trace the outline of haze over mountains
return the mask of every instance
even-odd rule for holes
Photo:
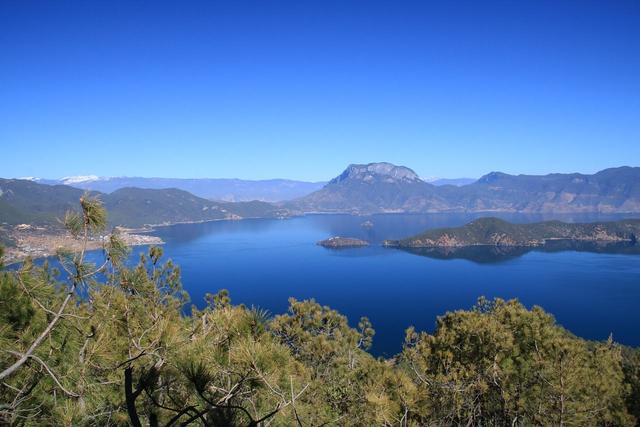
[[[164,224],[225,219],[256,218],[277,218],[314,212],[363,214],[387,213],[472,212],[579,213],[640,213],[640,167],[621,167],[604,170],[592,175],[581,174],[515,175],[493,172],[470,184],[460,186],[448,185],[437,186],[425,181],[409,168],[388,163],[372,163],[367,165],[355,164],[347,167],[344,172],[326,184],[279,180],[261,181],[217,180],[182,180],[139,178],[102,179],[93,177],[67,180],[70,185],[58,185],[45,180],[0,179],[0,223],[14,224],[27,223],[55,224],[67,209],[75,207],[85,187],[96,191],[107,207],[112,225],[137,226],[147,224]],[[221,181],[238,181],[238,189],[247,184],[246,198],[257,188],[254,184],[264,185],[261,195],[270,194],[275,198],[290,197],[297,192],[305,192],[303,196],[289,201],[270,203],[258,200],[236,202],[212,201],[216,185]],[[155,188],[119,187],[137,182],[142,185],[160,187],[177,182],[185,187],[191,186],[210,197],[204,198],[179,188]],[[314,191],[310,190],[314,187],[322,187]]]
[[[283,179],[256,180],[204,178],[196,179],[132,177],[100,177],[93,175],[85,175],[83,176],[71,176],[58,179],[43,179],[30,177],[24,178],[41,184],[54,185],[66,185],[86,190],[110,193],[123,188],[134,187],[145,189],[158,189],[175,188],[189,192],[199,197],[212,200],[234,202],[258,200],[268,202],[278,202],[291,200],[305,196],[322,188],[327,182],[313,182]],[[460,186],[475,182],[473,178],[458,178],[450,179],[433,178],[426,181],[434,185],[453,185]]]
[[[123,188],[134,187],[146,189],[159,189],[174,188],[186,191],[204,199],[235,202],[256,200],[270,202],[286,201],[306,195],[323,187],[326,182],[310,182],[282,179],[258,180],[226,179],[208,179],[149,178],[141,177],[100,177],[92,175],[76,176],[57,179],[44,179],[30,178],[38,183],[53,185],[67,185],[82,189],[110,193]]]
[[[433,185],[438,186],[448,185],[459,186],[467,185],[473,183],[478,179],[472,178],[434,178],[432,179],[425,179],[425,181]]]

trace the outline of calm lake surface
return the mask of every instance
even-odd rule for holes
[[[615,340],[628,345],[640,346],[640,256],[637,247],[613,247],[604,252],[598,247],[555,247],[552,252],[519,250],[500,252],[490,248],[456,253],[414,253],[378,246],[384,239],[405,237],[435,227],[462,225],[478,215],[435,214],[431,215],[377,215],[369,217],[342,215],[313,215],[285,220],[257,220],[225,221],[161,227],[154,234],[166,240],[165,255],[181,266],[184,286],[197,306],[202,306],[205,293],[228,288],[233,303],[259,306],[277,314],[287,310],[289,296],[299,299],[312,298],[347,315],[351,324],[355,326],[361,316],[368,316],[376,331],[372,352],[377,355],[393,355],[401,350],[405,330],[410,324],[421,330],[433,331],[437,316],[447,311],[472,307],[479,296],[517,298],[528,306],[539,305],[556,316],[558,322],[577,335],[596,340],[606,339],[611,332]],[[315,245],[317,241],[335,235],[356,237],[370,240],[374,245],[364,248],[332,250]],[[552,218],[536,216],[502,215],[506,219],[517,222],[527,222]],[[552,216],[567,221],[589,221],[616,217],[562,216]],[[134,248],[133,258],[144,248]],[[361,225],[368,220],[374,224],[369,227]]]

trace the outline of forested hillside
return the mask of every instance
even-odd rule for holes
[[[431,247],[463,247],[484,245],[485,246],[519,246],[524,247],[545,245],[556,240],[566,240],[588,242],[627,242],[634,245],[640,235],[640,219],[633,219],[605,222],[583,223],[569,223],[558,221],[549,221],[534,223],[518,224],[505,221],[498,218],[487,217],[475,220],[461,227],[443,228],[428,230],[418,235],[399,240],[388,240],[384,242],[385,246],[410,248]]]
[[[166,426],[189,425],[214,426],[315,426],[319,425],[480,426],[633,426],[640,415],[640,353],[610,341],[588,343],[556,324],[554,317],[538,307],[526,308],[517,301],[479,299],[472,309],[449,312],[438,318],[433,332],[417,331],[408,326],[402,352],[390,360],[376,359],[366,351],[375,337],[374,326],[364,317],[356,325],[337,312],[314,301],[289,300],[289,312],[274,316],[262,310],[233,304],[225,290],[206,296],[207,307],[184,314],[190,299],[181,287],[179,266],[163,261],[160,248],[151,248],[135,267],[123,265],[127,250],[115,234],[104,243],[105,261],[98,266],[87,263],[83,253],[60,253],[62,272],[27,261],[19,270],[0,271],[0,409],[0,423],[11,425]],[[66,216],[65,225],[79,239],[103,233],[108,220],[102,204],[92,198],[82,198],[80,212]]]
[[[174,189],[155,189],[123,188],[108,194],[95,192],[90,193],[102,201],[110,213],[109,221],[111,225],[120,225],[130,227],[137,227],[147,224],[156,224],[203,221],[219,219],[236,219],[250,217],[274,218],[287,215],[286,211],[266,202],[216,202],[201,198],[182,190]],[[64,185],[45,185],[26,180],[0,179],[0,221],[13,225],[22,223],[33,224],[58,225],[66,211],[74,207],[85,191]]]

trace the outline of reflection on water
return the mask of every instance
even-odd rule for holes
[[[494,246],[470,246],[457,248],[449,247],[425,248],[401,248],[398,250],[425,257],[444,260],[457,259],[463,259],[472,261],[478,263],[495,263],[502,262],[519,257],[534,249],[530,247],[516,247]]]
[[[481,217],[492,216],[516,223],[527,223],[551,220],[558,220],[566,222],[583,222],[610,221],[626,218],[623,214],[529,214],[496,212],[491,214],[483,213],[443,213],[421,214],[379,214],[367,216],[359,216],[344,214],[336,214],[326,215],[318,214],[281,220],[265,219],[249,219],[238,221],[215,221],[191,224],[181,224],[158,228],[158,234],[168,241],[175,243],[187,243],[194,240],[201,239],[203,235],[218,234],[244,234],[249,233],[257,235],[263,234],[291,223],[294,229],[299,228],[299,223],[303,223],[309,228],[321,230],[325,233],[323,238],[334,236],[353,237],[366,240],[373,244],[382,242],[387,239],[402,239],[422,232],[429,229],[461,226]]]
[[[181,243],[185,243],[202,238],[203,235],[208,235],[213,233],[217,233],[221,234],[238,232],[261,233],[267,231],[272,228],[277,224],[277,220],[255,219],[249,219],[240,221],[227,220],[221,221],[213,221],[198,223],[179,224],[170,226],[162,226],[157,228],[157,235],[161,235],[165,241],[170,241],[177,244]]]
[[[615,254],[640,255],[640,245],[629,242],[618,242],[612,243],[563,240],[553,240],[542,246],[533,247],[511,246],[490,246],[484,245],[461,247],[413,248],[401,248],[400,250],[413,254],[426,257],[445,260],[452,259],[463,259],[479,263],[498,263],[520,257],[532,251],[545,252],[549,253],[567,251],[600,253],[601,254]]]

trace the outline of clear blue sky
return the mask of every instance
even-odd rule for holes
[[[422,176],[476,177],[495,169],[510,173],[593,172],[610,166],[640,165],[640,0],[422,1],[203,1],[52,1],[4,0],[0,4],[0,177],[58,177],[68,175],[273,178],[324,180],[337,175],[349,163],[387,161],[411,167]]]

